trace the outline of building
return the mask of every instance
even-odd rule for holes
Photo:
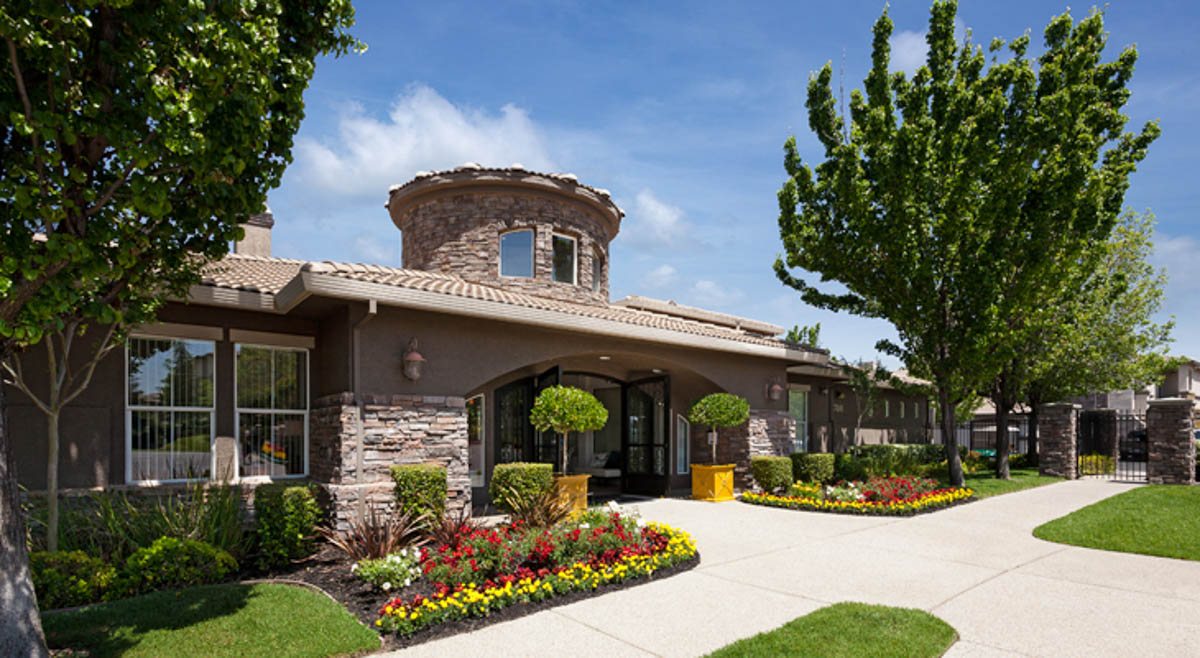
[[[691,462],[709,463],[704,427],[691,427],[686,414],[695,399],[723,390],[750,400],[750,422],[722,433],[718,462],[736,462],[738,486],[746,486],[751,454],[787,454],[826,427],[825,413],[843,430],[847,412],[835,377],[829,377],[827,352],[778,339],[780,326],[642,297],[609,301],[609,248],[624,215],[605,191],[580,184],[573,176],[467,165],[450,171],[426,172],[389,191],[387,209],[402,236],[404,268],[271,257],[272,216],[255,215],[233,254],[210,266],[187,300],[165,305],[156,324],[132,330],[126,346],[101,362],[90,387],[63,415],[60,481],[64,488],[156,486],[196,479],[256,483],[293,479],[314,481],[326,491],[339,520],[392,498],[388,467],[400,463],[437,463],[447,466],[453,503],[483,505],[493,465],[513,461],[554,461],[559,438],[532,429],[528,412],[538,391],[555,383],[592,391],[610,411],[604,429],[567,437],[572,471],[594,473],[594,489],[657,496],[689,490]],[[45,488],[45,418],[17,392],[8,391],[20,481],[31,490]],[[41,350],[22,355],[26,372],[46,371]],[[799,438],[788,401],[807,397]],[[902,419],[910,403],[896,403]]]

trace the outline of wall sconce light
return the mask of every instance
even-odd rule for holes
[[[835,398],[838,399],[844,399],[846,395],[845,392],[841,391],[837,391],[835,394]]]
[[[778,401],[782,399],[784,395],[785,387],[780,383],[780,379],[776,377],[773,377],[768,379],[765,385],[765,397],[771,401]]]
[[[422,375],[426,360],[417,350],[418,346],[417,338],[413,337],[410,341],[402,359],[404,376],[410,380],[416,382]]]

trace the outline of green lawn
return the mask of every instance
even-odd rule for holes
[[[791,621],[777,629],[732,643],[709,655],[718,658],[781,656],[858,657],[912,658],[941,656],[957,639],[957,632],[941,619],[919,610],[854,603],[837,603]]]
[[[1142,487],[1106,499],[1044,524],[1034,530],[1034,535],[1044,540],[1092,548],[1200,561],[1200,487],[1160,485]]]
[[[977,498],[984,498],[1054,483],[1062,481],[1062,478],[1038,475],[1038,468],[1027,468],[1017,469],[1010,469],[1011,480],[1000,480],[995,477],[994,471],[988,470],[965,475],[965,485],[974,490]],[[943,486],[950,486],[948,475],[941,475],[937,478]]]
[[[50,648],[84,650],[93,656],[332,656],[379,649],[378,635],[358,622],[346,609],[322,594],[304,588],[278,584],[225,584],[174,591],[166,591],[104,604],[76,611],[46,615],[41,619]]]

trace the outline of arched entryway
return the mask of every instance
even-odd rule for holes
[[[568,472],[591,474],[590,490],[597,499],[625,494],[657,496],[688,489],[693,445],[703,431],[693,432],[685,416],[693,400],[721,388],[688,368],[647,355],[615,354],[591,354],[566,357],[514,371],[483,386],[469,399],[468,406],[477,405],[478,424],[473,426],[469,468],[472,473],[473,497],[477,507],[488,499],[486,487],[495,464],[522,461],[557,463],[562,439],[553,432],[536,432],[529,423],[529,411],[540,390],[559,384],[584,389],[596,396],[609,412],[608,423],[600,430],[567,435]]]

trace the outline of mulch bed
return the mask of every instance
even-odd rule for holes
[[[349,573],[351,562],[338,550],[327,544],[322,544],[321,549],[313,556],[286,569],[276,570],[268,574],[246,574],[247,577],[264,578],[273,577],[300,581],[320,588],[344,606],[363,623],[373,630],[381,608],[390,600],[401,593],[407,598],[415,594],[429,595],[433,588],[422,580],[403,590],[382,592]],[[607,585],[592,590],[567,592],[541,601],[515,604],[494,612],[485,617],[459,619],[425,628],[407,637],[382,632],[383,649],[399,649],[450,636],[473,631],[498,623],[519,618],[533,613],[669,577],[694,568],[701,560],[698,552],[692,559],[677,565],[661,569],[650,576]]]

